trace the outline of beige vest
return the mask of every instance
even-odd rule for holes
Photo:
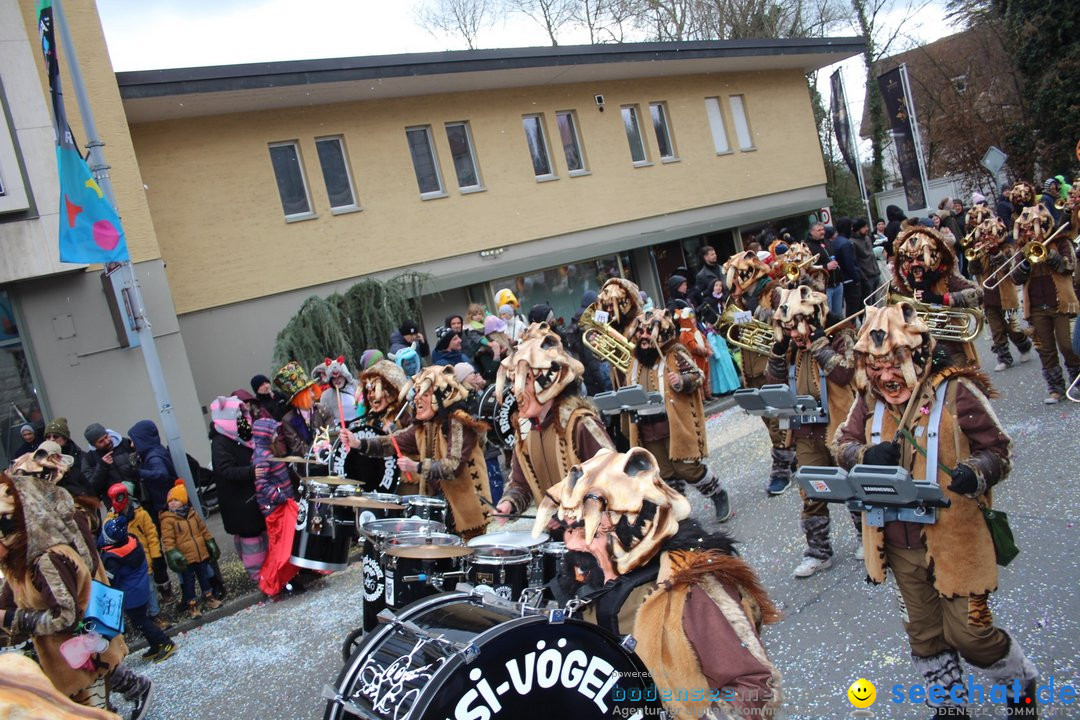
[[[442,480],[441,488],[452,513],[453,530],[467,539],[483,532],[487,524],[491,506],[482,502],[481,497],[490,503],[491,495],[488,475],[482,448],[482,438],[478,437],[471,453],[464,460],[454,478]],[[442,459],[450,455],[447,436],[441,431],[441,421],[435,419],[422,424],[416,431],[416,440],[420,459]],[[457,412],[450,418],[452,438],[454,423],[461,425],[463,434],[476,431],[468,424],[463,423]],[[427,480],[421,476],[419,494],[428,495]]]

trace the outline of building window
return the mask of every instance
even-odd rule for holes
[[[637,166],[648,164],[648,160],[640,127],[638,107],[634,105],[621,107],[621,111],[633,163]]]
[[[406,129],[407,139],[417,180],[421,198],[425,199],[446,196],[439,169],[430,127],[425,125]]]
[[[471,133],[467,122],[446,123],[446,132],[457,177],[459,189],[464,192],[483,190],[477,167],[476,157],[472,145]]]
[[[535,175],[538,180],[554,179],[555,177],[546,139],[544,128],[543,115],[529,115],[523,117],[523,125]]]
[[[300,219],[312,217],[310,198],[302,165],[299,148],[296,140],[270,144],[269,148],[283,210],[287,220]]]
[[[729,102],[735,127],[737,139],[740,149],[744,151],[755,149],[750,128],[746,114],[744,96],[742,95],[730,95]]]
[[[576,117],[573,111],[556,112],[557,125],[567,164],[568,171],[571,176],[587,174],[581,143],[578,131]]]
[[[728,138],[727,131],[719,99],[715,97],[704,98],[706,110],[715,150],[718,155],[731,153],[731,148]]]
[[[659,102],[650,104],[650,113],[656,136],[659,155],[662,161],[669,161],[676,160],[677,156],[670,128],[666,103]]]
[[[319,138],[315,140],[317,151],[332,210],[341,211],[359,209],[355,200],[355,196],[342,137],[333,137]]]

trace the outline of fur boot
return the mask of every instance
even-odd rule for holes
[[[998,362],[1010,367],[1014,364],[1014,360],[1007,343],[1003,345],[997,345],[990,347]]]
[[[1066,386],[1060,365],[1056,365],[1051,368],[1043,368],[1042,373],[1049,392],[1055,392],[1059,394],[1064,394]]]
[[[795,451],[792,449],[774,447],[771,452],[772,454],[772,468],[770,474],[770,481],[777,479],[781,479],[786,481],[790,479],[795,466]]]
[[[813,516],[800,519],[800,527],[806,537],[807,547],[803,556],[824,560],[831,558],[833,554],[829,534],[830,519],[828,515]]]
[[[929,657],[920,657],[912,654],[912,661],[915,668],[924,678],[927,689],[934,684],[944,688],[946,695],[940,703],[936,704],[927,699],[926,704],[935,710],[935,716],[952,716],[965,717],[967,692],[963,682],[963,674],[958,653],[954,650],[948,650]],[[950,694],[953,688],[957,686],[961,689],[955,692],[963,699],[960,703],[955,702]]]
[[[993,684],[1005,685],[1008,689],[1008,709],[1011,717],[1038,717],[1038,711],[1036,694],[1039,672],[1015,639],[1009,635],[1009,648],[1003,657],[983,669]],[[1018,687],[1020,691],[1019,697],[1015,694]]]
[[[692,486],[705,497],[713,497],[720,489],[720,482],[718,476],[706,465],[704,468],[704,472],[698,480],[691,481]]]

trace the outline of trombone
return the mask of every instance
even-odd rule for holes
[[[1044,240],[1039,242],[1029,242],[1022,248],[1013,253],[1002,265],[997,268],[984,279],[982,285],[984,289],[991,290],[995,289],[1003,283],[1019,265],[1021,255],[1031,264],[1037,264],[1044,261],[1048,253],[1048,244],[1069,227],[1070,223],[1066,221],[1061,225],[1048,237]]]

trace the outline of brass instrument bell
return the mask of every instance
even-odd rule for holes
[[[607,323],[600,323],[595,319],[596,305],[595,302],[583,312],[579,320],[579,325],[583,328],[582,341],[596,356],[608,362],[623,373],[628,372],[633,355],[634,343],[626,338]]]

